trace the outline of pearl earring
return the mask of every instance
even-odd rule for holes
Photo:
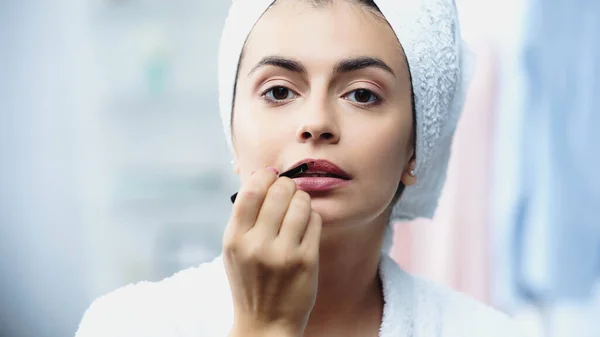
[[[412,168],[409,172],[409,175],[414,177],[416,174],[415,170],[413,169]]]

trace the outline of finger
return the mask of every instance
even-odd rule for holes
[[[297,190],[294,195],[291,201],[284,218],[279,233],[279,238],[296,245],[300,244],[305,233],[309,222],[312,210],[311,207],[311,199],[309,194],[301,190]]]
[[[257,218],[256,223],[253,229],[260,233],[260,235],[264,235],[268,237],[275,237],[279,231],[284,218],[293,196],[296,191],[296,185],[294,181],[286,177],[280,177],[275,183],[270,186]]]
[[[244,233],[251,229],[254,225],[257,219],[260,210],[270,186],[277,180],[277,175],[272,171],[268,169],[261,169],[251,176],[249,180],[239,191],[237,199],[233,206],[230,226],[233,226],[232,230],[236,232],[238,231]]]
[[[307,227],[301,242],[301,246],[307,253],[312,254],[318,254],[319,250],[321,233],[322,227],[322,220],[319,214],[312,210],[310,217]]]

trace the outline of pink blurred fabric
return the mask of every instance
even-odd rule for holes
[[[391,256],[404,268],[410,272],[429,278],[471,295],[479,300],[489,303],[489,272],[490,248],[488,234],[490,207],[491,161],[493,128],[494,62],[490,48],[484,45],[473,48],[477,58],[477,63],[463,113],[458,125],[454,140],[447,178],[436,214],[432,220],[421,219],[405,223],[396,223],[395,240]]]

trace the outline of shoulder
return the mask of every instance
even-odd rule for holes
[[[412,331],[416,330],[420,334],[444,337],[521,337],[516,324],[505,314],[464,294],[445,286],[405,272],[389,257],[384,257],[382,265],[382,276],[387,299],[394,304],[389,306],[390,314],[396,322],[402,322],[408,318],[411,323],[410,327],[401,327],[396,329]],[[390,320],[388,324],[395,325]]]
[[[141,337],[190,336],[196,331],[222,330],[229,326],[228,318],[232,316],[231,311],[229,287],[221,258],[217,257],[212,261],[193,268],[186,269],[158,282],[142,282],[125,286],[96,299],[86,311],[80,323],[76,337],[105,337],[136,336]],[[209,317],[219,317],[222,321],[208,321]]]
[[[445,336],[452,337],[456,336],[467,337],[476,337],[480,336],[493,337],[522,336],[518,331],[516,323],[507,315],[467,295],[445,286],[414,276],[412,276],[416,291],[421,302],[422,308],[436,314],[439,323],[438,328],[441,332],[440,336]],[[427,315],[427,312],[423,311],[420,315]]]

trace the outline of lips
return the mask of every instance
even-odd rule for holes
[[[351,176],[332,162],[326,160],[316,159],[305,159],[295,164],[294,166],[300,165],[304,163],[308,163],[312,162],[313,164],[308,170],[293,177],[294,178],[334,178],[344,180],[350,180]]]

